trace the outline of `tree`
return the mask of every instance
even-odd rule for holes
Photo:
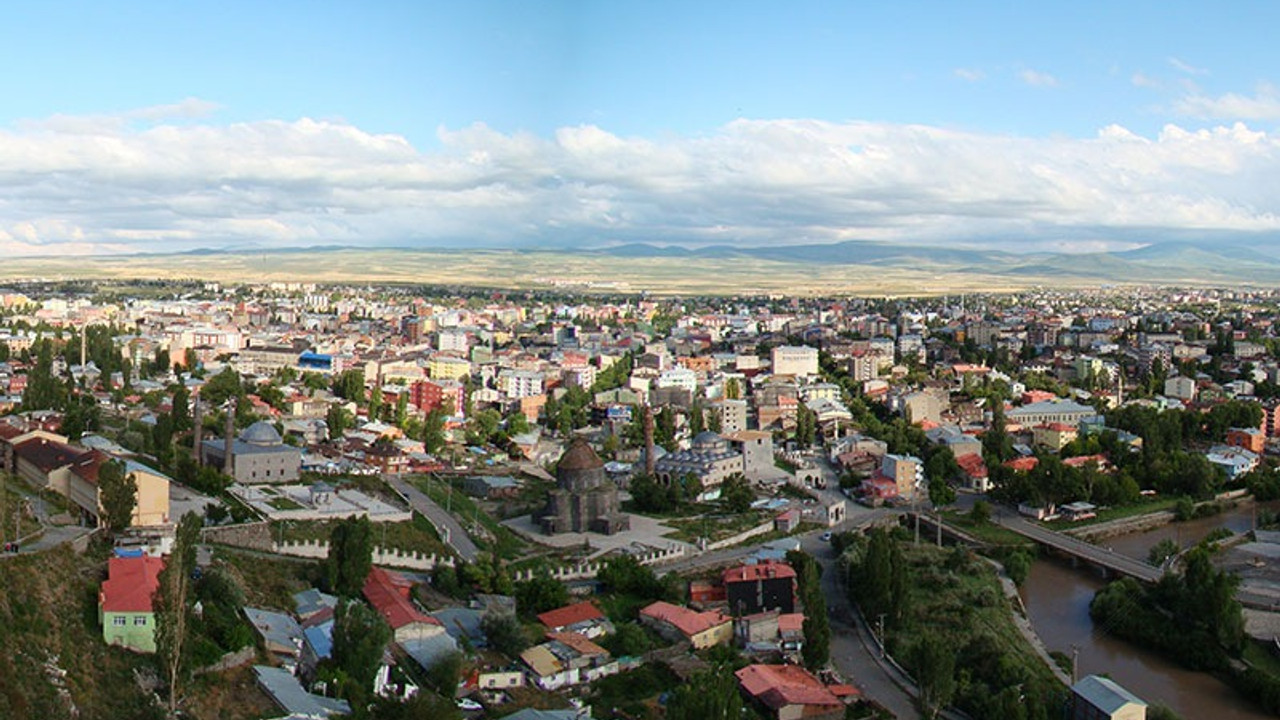
[[[597,574],[597,579],[606,591],[632,595],[642,599],[660,599],[665,589],[650,567],[641,564],[634,555],[619,555],[608,558]]]
[[[537,575],[529,580],[515,583],[515,597],[520,614],[532,616],[570,604],[567,586],[547,575]]]
[[[361,602],[354,600],[340,601],[335,611],[333,633],[332,667],[337,670],[341,694],[355,707],[364,707],[372,695],[373,683],[381,663],[386,646],[391,638],[391,630],[377,611]]]
[[[108,534],[113,536],[130,526],[137,501],[137,484],[135,476],[131,473],[126,473],[126,465],[118,460],[109,460],[100,466],[98,474],[99,500],[103,509],[102,520]]]
[[[689,413],[689,420],[690,434],[695,437],[706,430],[706,418],[702,404],[699,400],[695,400],[692,404]]]
[[[935,508],[941,508],[951,504],[956,501],[956,491],[945,480],[939,479],[933,479],[928,482],[928,493],[930,501]]]
[[[934,717],[950,702],[955,690],[955,654],[935,634],[925,634],[913,649],[911,663],[920,692],[919,700],[923,711],[930,717]]]
[[[437,454],[445,445],[445,425],[446,415],[442,407],[435,407],[427,414],[423,424],[422,437],[425,451],[429,454]]]
[[[718,667],[697,673],[687,682],[677,687],[672,693],[666,712],[666,720],[740,720],[742,713],[742,703],[737,681],[730,667]]]
[[[342,437],[346,429],[351,428],[352,418],[350,412],[340,405],[335,403],[329,406],[326,417],[326,423],[328,430],[330,440],[336,440]]]
[[[228,365],[219,373],[206,381],[201,388],[201,398],[212,407],[219,407],[228,400],[232,398],[238,399],[244,396],[244,390],[238,373]]]
[[[191,582],[196,563],[196,547],[199,541],[202,520],[196,513],[186,513],[179,522],[171,552],[158,577],[158,586],[152,602],[156,620],[155,639],[157,651],[168,686],[168,709],[171,716],[177,713],[180,687],[183,678],[184,662],[187,652],[187,642],[192,601]]]
[[[345,370],[335,379],[332,389],[335,394],[344,399],[361,405],[365,404],[365,382],[363,370]]]
[[[739,514],[747,512],[755,498],[755,494],[751,488],[750,484],[741,473],[734,473],[725,479],[722,485],[720,498],[726,510],[732,514]]]
[[[330,590],[339,596],[351,598],[359,595],[372,566],[372,524],[366,515],[358,518],[348,518],[341,521],[331,530],[329,551],[326,563],[326,577]]]
[[[816,670],[826,664],[830,656],[830,641],[831,633],[825,599],[821,587],[821,567],[811,555],[802,551],[788,551],[786,560],[797,572],[800,598],[804,606],[804,620],[802,628],[805,640],[802,651],[805,666],[811,670]]]
[[[725,382],[724,393],[724,398],[734,400],[741,399],[742,395],[741,382],[736,378],[730,378]]]
[[[190,405],[190,393],[183,384],[179,384],[173,392],[171,414],[174,421],[174,430],[179,432],[190,430],[192,426],[192,421]]]
[[[990,521],[991,515],[991,506],[987,501],[980,500],[975,502],[969,514],[971,520],[978,525],[983,525]]]
[[[462,670],[463,658],[461,652],[453,651],[436,660],[427,671],[427,680],[439,692],[446,695],[456,694]]]
[[[510,658],[517,658],[522,651],[530,644],[523,627],[515,616],[507,613],[487,613],[481,620],[481,628],[490,647]]]

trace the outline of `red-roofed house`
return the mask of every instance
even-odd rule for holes
[[[989,472],[984,460],[980,454],[968,453],[956,457],[957,463],[966,477],[969,487],[978,492],[986,492],[990,489]]]
[[[845,702],[805,669],[796,665],[749,665],[735,673],[743,690],[768,711],[770,715],[778,720],[837,720],[845,715]],[[841,692],[845,694],[843,686]]]
[[[1100,472],[1107,473],[1111,471],[1112,467],[1106,454],[1096,454],[1094,455],[1078,456],[1063,460],[1063,464],[1076,468],[1081,468],[1091,463],[1095,464],[1097,468]]]
[[[658,601],[640,610],[639,615],[640,622],[653,628],[657,633],[670,641],[686,640],[696,650],[726,643],[732,638],[733,632],[732,618],[718,611],[698,612],[687,608],[662,601]]]
[[[420,611],[410,599],[411,582],[398,573],[375,567],[370,571],[363,589],[365,598],[384,618],[393,630],[393,638],[396,642],[431,637],[445,632],[443,625],[436,619]]]
[[[108,578],[101,586],[99,596],[99,619],[103,627],[103,638],[105,642],[140,652],[155,652],[155,617],[151,600],[158,586],[158,576],[164,565],[163,558],[143,556],[124,558],[114,557],[109,560]]]
[[[1027,456],[1012,459],[1004,462],[1003,465],[1015,471],[1024,472],[1029,472],[1037,467],[1039,459],[1033,456]]]
[[[594,638],[606,635],[614,631],[613,625],[595,605],[589,601],[585,601],[542,613],[537,618],[547,629],[549,633],[572,632],[578,633],[588,638]]]

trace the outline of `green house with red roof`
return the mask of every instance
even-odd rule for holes
[[[109,560],[108,578],[101,586],[99,597],[99,618],[103,628],[103,638],[106,643],[145,653],[155,652],[155,615],[151,599],[158,586],[158,576],[164,565],[163,558],[141,556],[137,557],[113,557]]]

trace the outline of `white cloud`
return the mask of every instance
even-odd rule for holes
[[[1215,97],[1211,97],[1195,92],[1191,93],[1177,101],[1174,106],[1175,113],[1186,116],[1214,120],[1271,120],[1280,119],[1280,96],[1275,87],[1265,83],[1259,85],[1255,94],[1251,96],[1234,93],[1228,93]]]
[[[1160,88],[1162,85],[1160,81],[1138,70],[1131,77],[1131,82],[1135,87],[1154,88]]]
[[[1197,67],[1185,62],[1179,58],[1170,56],[1167,61],[1170,65],[1181,72],[1191,75],[1202,76],[1210,74],[1207,68]]]
[[[963,132],[929,126],[863,122],[835,123],[799,119],[739,120],[700,136],[622,137],[594,124],[562,128],[550,137],[497,131],[481,124],[438,130],[438,147],[420,151],[400,136],[371,134],[349,124],[308,119],[227,124],[162,122],[139,127],[110,118],[65,118],[0,129],[0,255],[320,244],[593,245],[626,241],[779,243],[859,238],[927,242],[991,242],[1017,236],[1016,250],[1075,238],[1092,243],[1119,243],[1162,231],[1280,231],[1280,192],[1270,180],[1280,173],[1280,136],[1238,124],[1193,131],[1171,124],[1151,138],[1111,124],[1090,138],[1031,138]]]
[[[967,68],[955,68],[953,74],[957,77],[969,82],[977,82],[985,79],[985,74],[982,70]]]
[[[1019,74],[1019,78],[1028,85],[1039,87],[1049,87],[1056,86],[1058,82],[1057,78],[1050,74],[1030,69],[1024,69]]]

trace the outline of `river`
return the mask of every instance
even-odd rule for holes
[[[1089,602],[1106,581],[1094,570],[1082,565],[1075,569],[1066,560],[1042,559],[1034,563],[1021,593],[1032,624],[1049,649],[1071,654],[1072,645],[1078,647],[1078,675],[1106,674],[1149,703],[1166,705],[1188,720],[1261,720],[1274,717],[1256,708],[1225,684],[1210,675],[1186,670],[1158,655],[1107,635],[1092,623],[1088,610]],[[1216,528],[1224,527],[1240,532],[1252,527],[1252,509],[1245,506],[1213,517],[1165,526],[1152,530],[1100,541],[1117,551],[1144,560],[1151,546],[1165,538],[1179,540],[1184,547],[1197,541]]]

